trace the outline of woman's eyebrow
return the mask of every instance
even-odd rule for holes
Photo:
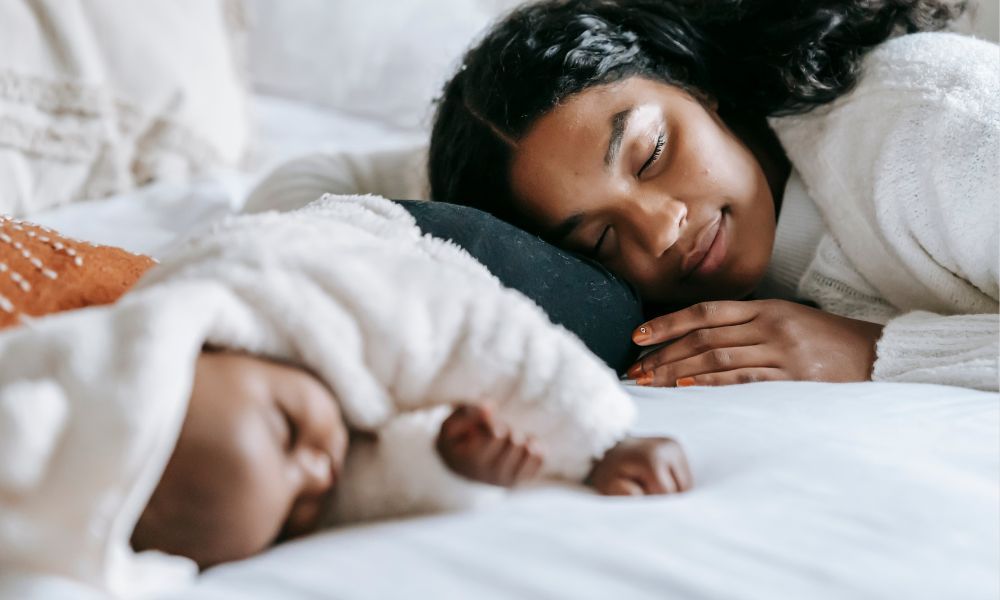
[[[613,115],[611,119],[611,134],[608,147],[604,159],[605,165],[609,168],[613,166],[620,153],[624,135],[626,129],[630,118],[635,109],[631,107]]]
[[[571,216],[552,229],[545,233],[543,237],[552,243],[558,245],[564,241],[584,220],[585,215],[582,213],[576,213]]]

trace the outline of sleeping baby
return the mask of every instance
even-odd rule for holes
[[[355,443],[365,444],[365,448],[351,448],[351,435],[328,388],[303,369],[244,355],[218,352],[200,355],[188,410],[175,450],[132,536],[135,550],[154,549],[194,559],[201,568],[254,555],[274,543],[311,533],[338,513],[336,503],[341,486],[363,485],[357,475],[344,473],[347,452],[375,452],[376,437],[354,434]],[[441,426],[435,445],[441,460],[456,473],[472,481],[508,487],[531,480],[543,465],[541,455],[499,426],[482,406],[463,406],[454,410]],[[587,481],[604,494],[653,494],[686,489],[690,477],[678,445],[665,438],[638,438],[620,442],[597,463]],[[417,509],[373,515],[380,500],[398,490],[398,483],[370,487],[366,495],[377,497],[372,504],[361,507],[367,517],[405,514]],[[398,417],[385,434],[402,427],[421,431],[406,421],[430,415],[416,414]],[[426,489],[426,496],[440,495],[441,489]],[[394,468],[408,468],[405,461]],[[426,505],[425,510],[443,508]]]
[[[74,582],[126,597],[157,591],[190,579],[192,562],[203,567],[252,555],[275,543],[331,525],[379,517],[467,507],[492,498],[498,489],[541,478],[586,482],[604,494],[653,494],[687,489],[691,480],[679,446],[665,438],[627,439],[634,409],[611,371],[521,295],[504,288],[480,265],[451,244],[422,235],[407,212],[379,197],[327,198],[296,213],[235,218],[190,241],[143,277],[134,290],[112,304],[33,319],[48,311],[27,306],[28,293],[104,263],[112,250],[61,240],[50,232],[5,220],[4,227],[16,255],[2,263],[0,298],[9,321],[23,323],[0,336],[0,593]],[[102,269],[99,276],[123,291],[148,265]],[[115,300],[108,290],[88,305]]]

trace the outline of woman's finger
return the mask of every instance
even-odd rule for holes
[[[723,372],[709,373],[687,377],[677,383],[678,387],[699,386],[719,386],[752,383],[766,381],[786,381],[792,379],[783,369],[770,367],[758,367],[756,368],[741,368]]]
[[[663,364],[646,373],[636,380],[637,384],[656,387],[686,387],[699,384],[699,377],[731,371],[773,366],[774,359],[770,350],[765,345],[739,347],[719,348],[671,363]]]
[[[641,346],[647,346],[675,339],[699,329],[741,324],[752,320],[758,313],[758,306],[753,301],[712,301],[696,304],[682,310],[655,318],[641,325],[633,331],[633,342]]]
[[[643,356],[628,371],[628,376],[633,379],[637,379],[644,373],[650,372],[661,365],[677,362],[716,349],[758,345],[764,341],[760,332],[753,321],[745,324],[711,328],[697,329],[666,345]]]

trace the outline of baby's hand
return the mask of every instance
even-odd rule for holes
[[[599,493],[607,495],[652,495],[676,493],[689,490],[692,484],[692,478],[683,450],[677,442],[669,438],[651,437],[647,438],[629,438],[617,444],[596,464],[587,480],[587,484],[595,488]]]
[[[529,442],[516,443],[507,429],[498,423],[494,422],[488,410],[477,406],[461,405],[443,422],[436,443],[437,450],[446,465],[454,472],[468,479],[497,486],[510,487],[528,481],[537,475],[542,465],[542,458]]]

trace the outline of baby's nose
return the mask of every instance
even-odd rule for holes
[[[304,476],[304,482],[303,491],[307,493],[322,493],[326,491],[333,485],[335,476],[332,460],[328,453],[314,448],[302,448],[300,462]]]

